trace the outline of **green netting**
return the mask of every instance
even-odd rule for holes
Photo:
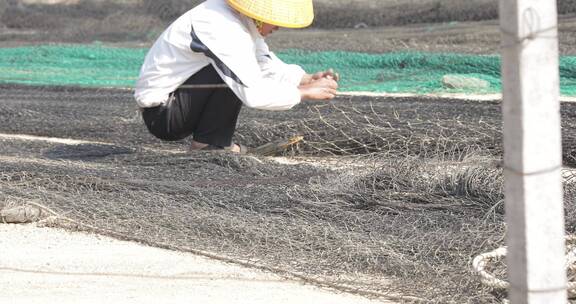
[[[374,54],[335,51],[329,52],[313,52],[293,50],[278,54],[283,60],[299,64],[309,71],[323,70],[330,67],[336,68],[343,76],[341,85],[344,91],[359,91],[405,93],[458,92],[492,93],[501,91],[500,78],[500,59],[495,56],[487,56],[452,54],[412,53],[396,53]],[[489,82],[491,87],[481,90],[468,88],[454,89],[446,89],[442,81],[443,76],[454,74],[463,75],[464,77],[481,79]]]
[[[68,85],[94,87],[132,87],[137,79],[139,68],[142,63],[147,50],[141,49],[103,47],[96,45],[86,46],[82,45],[51,45],[47,46],[22,47],[14,48],[0,48],[0,82],[37,85]]]
[[[331,68],[338,70],[342,74],[341,91],[358,91],[408,93],[439,93],[454,92],[477,93],[495,93],[501,91],[500,72],[500,57],[460,54],[411,52],[374,54],[334,51],[330,52],[316,52],[296,50],[288,50],[277,53],[279,57],[288,62],[301,65],[309,72]],[[0,83],[12,83],[38,85],[66,85],[96,87],[132,87],[135,81],[147,50],[139,48],[117,48],[94,45],[56,45],[10,48],[0,48]],[[560,67],[562,95],[576,96],[576,57],[562,57]],[[468,80],[477,80],[489,84],[488,88],[472,85],[449,89],[443,81],[445,75],[455,75]]]

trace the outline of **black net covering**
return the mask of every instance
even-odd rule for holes
[[[459,101],[423,98],[388,98],[342,97],[330,103],[304,103],[287,112],[272,112],[243,109],[236,141],[252,146],[293,135],[302,135],[306,139],[279,158],[211,152],[188,153],[186,141],[164,143],[149,135],[135,110],[130,91],[3,86],[0,98],[0,202],[4,205],[40,204],[83,225],[68,227],[72,229],[92,229],[121,238],[178,250],[207,252],[235,261],[373,296],[404,296],[404,301],[467,302],[489,303],[501,296],[483,287],[472,272],[470,261],[476,255],[504,245],[500,115],[498,102]],[[576,113],[574,104],[563,104],[565,138],[564,155],[567,168],[573,164],[573,125],[570,117]],[[566,183],[567,230],[574,231],[574,187],[569,177]]]

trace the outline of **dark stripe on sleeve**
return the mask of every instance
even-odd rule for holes
[[[192,41],[190,45],[191,50],[198,53],[202,53],[213,60],[220,71],[226,76],[231,78],[238,83],[246,87],[246,86],[234,72],[223,62],[203,43],[199,38],[195,32],[195,31],[192,25],[191,32]]]

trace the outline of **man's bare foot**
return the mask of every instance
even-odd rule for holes
[[[190,150],[196,151],[194,150],[200,150],[208,146],[208,144],[198,142],[194,141],[192,141],[190,146]]]
[[[202,143],[194,141],[192,141],[190,146],[190,150],[194,151],[201,150],[210,145],[208,144]],[[234,144],[231,146],[226,148],[225,150],[230,151],[236,153],[240,153],[241,151],[240,145]]]

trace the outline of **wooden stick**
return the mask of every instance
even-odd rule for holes
[[[182,85],[177,89],[215,89],[228,88],[228,85],[227,85],[223,83],[221,84],[196,84]]]

